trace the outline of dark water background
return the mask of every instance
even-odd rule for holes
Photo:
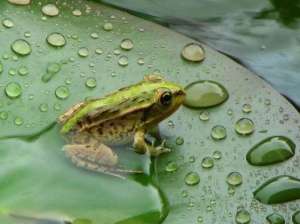
[[[101,1],[119,8],[125,9],[131,13],[162,24],[172,29],[182,33],[202,42],[232,57],[252,70],[269,82],[276,89],[284,95],[300,109],[300,0],[246,0],[242,1],[230,0],[161,0],[103,0]]]

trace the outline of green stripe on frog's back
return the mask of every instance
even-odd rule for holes
[[[61,133],[64,134],[70,131],[76,124],[79,120],[83,118],[90,113],[99,109],[101,112],[101,108],[105,108],[105,110],[116,110],[120,109],[124,113],[119,113],[118,116],[124,115],[138,109],[141,109],[149,107],[155,102],[155,93],[158,88],[167,88],[172,89],[178,85],[172,83],[163,81],[161,82],[153,82],[143,81],[141,82],[121,89],[100,99],[93,100],[89,102],[79,110],[75,113],[66,121],[61,130]],[[126,108],[122,108],[125,104],[124,102],[129,102]]]

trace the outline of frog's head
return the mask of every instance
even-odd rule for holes
[[[179,85],[175,83],[167,81],[161,77],[155,76],[148,76],[148,82],[151,77],[152,87],[152,105],[146,110],[145,117],[145,123],[151,125],[156,124],[163,120],[169,116],[179,108],[182,104],[184,100],[185,96],[185,92],[183,88]]]

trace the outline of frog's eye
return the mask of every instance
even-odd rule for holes
[[[160,103],[165,106],[167,106],[171,104],[172,100],[172,92],[168,91],[166,91],[162,93],[160,97]]]

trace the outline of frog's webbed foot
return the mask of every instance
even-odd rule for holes
[[[153,144],[151,145],[146,142],[144,136],[145,138],[145,132],[142,130],[138,130],[140,131],[137,131],[134,137],[134,142],[133,147],[134,147],[136,152],[141,153],[146,153],[150,155],[155,157],[160,155],[160,154],[172,152],[170,151],[172,150],[166,147],[165,146],[165,140],[162,141],[161,145],[155,147]]]
[[[67,157],[70,158],[73,163],[77,166],[89,170],[103,173],[124,179],[126,178],[121,174],[139,173],[143,173],[143,171],[135,170],[130,170],[124,169],[117,167],[118,160],[118,156],[113,152],[111,148],[103,144],[96,145],[82,144],[75,144],[71,145],[65,145],[64,150]]]

